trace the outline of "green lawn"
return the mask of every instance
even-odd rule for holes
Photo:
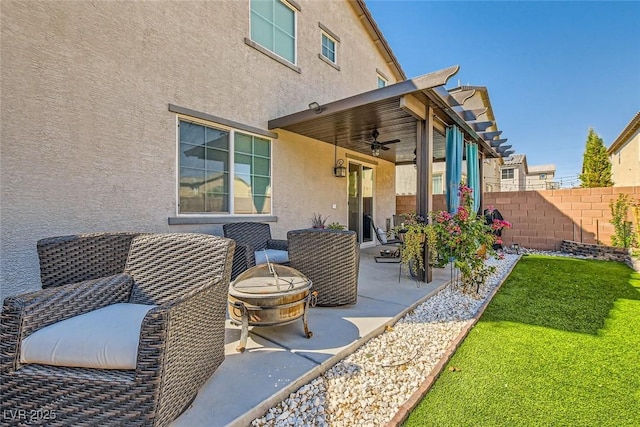
[[[538,256],[528,256],[522,258],[432,388],[406,421],[405,426],[640,426],[640,275],[621,263]]]

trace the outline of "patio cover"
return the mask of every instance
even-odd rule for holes
[[[439,161],[444,161],[445,156],[444,125],[457,124],[463,131],[467,139],[478,141],[487,158],[500,157],[497,152],[473,130],[471,121],[476,119],[472,111],[465,112],[464,118],[451,108],[460,105],[443,87],[449,79],[458,72],[460,66],[451,66],[422,76],[325,104],[321,104],[319,109],[307,109],[268,121],[268,129],[283,129],[371,156],[370,142],[372,130],[377,129],[380,134],[378,140],[401,139],[400,143],[389,145],[390,150],[380,152],[379,158],[398,164],[413,164],[416,157],[415,151],[418,138],[418,122],[434,119],[426,116],[428,107],[432,108],[437,121],[434,125],[432,157]],[[464,120],[470,119],[470,124]]]

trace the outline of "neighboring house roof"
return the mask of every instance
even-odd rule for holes
[[[528,168],[530,174],[543,173],[548,172],[555,173],[557,167],[553,164],[547,164],[545,165],[541,165],[531,166]]]
[[[629,137],[639,129],[640,129],[640,112],[637,112],[635,115],[608,149],[608,154],[612,154],[618,150],[629,138]]]
[[[505,166],[510,165],[514,165],[521,164],[525,162],[525,155],[521,154],[517,154],[519,155],[513,155],[505,159],[504,160],[504,164]]]
[[[405,81],[407,78],[398,60],[394,54],[390,46],[383,35],[365,4],[364,0],[350,0],[349,2],[361,21],[380,52],[389,66],[396,74],[396,81]]]

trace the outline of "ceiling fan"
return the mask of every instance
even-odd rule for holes
[[[372,133],[373,141],[365,143],[370,145],[372,152],[373,157],[378,157],[380,153],[380,150],[389,150],[388,145],[400,142],[400,139],[396,139],[392,140],[379,142],[377,140],[379,133],[377,129],[374,129]]]

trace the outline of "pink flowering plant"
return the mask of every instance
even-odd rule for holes
[[[497,235],[497,231],[512,227],[507,221],[495,220],[491,223],[487,224],[485,217],[477,215],[473,210],[472,189],[462,183],[459,188],[460,205],[453,215],[446,211],[430,212],[431,224],[435,233],[435,249],[439,265],[445,265],[451,261],[460,272],[463,290],[468,292],[475,288],[476,293],[480,286],[496,268],[485,265],[486,256],[500,257],[493,248],[494,243],[501,243]]]

